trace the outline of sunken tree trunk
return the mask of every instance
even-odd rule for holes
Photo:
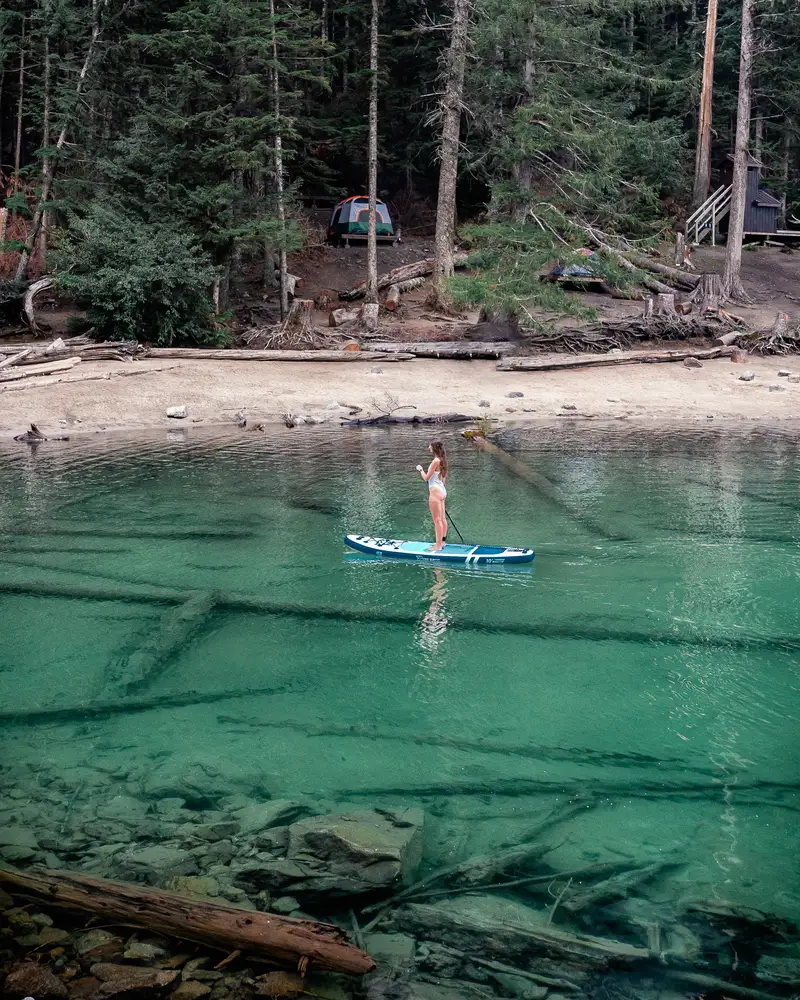
[[[698,208],[708,197],[710,186],[710,168],[713,79],[718,0],[709,0],[706,29],[701,97],[700,101],[693,195],[693,205]]]
[[[753,49],[753,17],[755,0],[742,0],[742,19],[736,137],[733,179],[725,264],[723,276],[723,292],[727,299],[748,301],[741,280],[742,246],[743,242],[749,151]]]
[[[469,21],[469,0],[453,0],[453,17],[449,50],[447,55],[444,92],[441,102],[442,129],[439,149],[440,169],[435,238],[434,287],[434,298],[443,298],[444,282],[454,274],[454,253],[456,194],[460,132]]]
[[[220,948],[228,952],[239,950],[296,965],[304,958],[314,966],[352,975],[360,975],[372,971],[374,963],[368,954],[348,942],[346,934],[333,925],[238,909],[232,906],[182,896],[178,894],[64,871],[40,871],[35,874],[1,870],[0,882],[47,898],[48,902],[94,913],[114,923],[122,921],[159,933]]]

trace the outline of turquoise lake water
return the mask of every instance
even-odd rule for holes
[[[0,695],[2,719],[0,819],[54,832],[50,858],[80,867],[79,847],[68,841],[99,800],[120,792],[155,801],[178,775],[206,773],[189,808],[220,808],[226,794],[312,799],[320,811],[403,803],[426,808],[425,865],[445,863],[516,840],[544,808],[581,794],[592,807],[559,828],[548,864],[561,871],[595,860],[672,858],[676,863],[651,890],[664,899],[726,899],[800,919],[800,873],[797,866],[800,759],[800,446],[780,430],[665,433],[565,426],[530,429],[505,440],[515,456],[548,480],[557,493],[547,496],[447,430],[449,508],[467,541],[534,547],[533,568],[473,570],[376,562],[346,553],[341,537],[351,531],[401,538],[431,537],[425,490],[413,468],[425,459],[426,432],[299,430],[268,434],[91,439],[0,451]]]

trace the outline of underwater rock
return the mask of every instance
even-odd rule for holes
[[[240,826],[238,822],[230,821],[224,821],[200,824],[186,824],[180,832],[213,843],[228,839],[240,832]]]
[[[269,907],[270,911],[278,914],[287,915],[299,909],[301,904],[292,896],[281,896],[273,901]]]
[[[216,877],[209,875],[201,876],[180,876],[170,879],[166,886],[168,890],[184,895],[202,899],[214,898],[220,896],[220,886]]]
[[[179,1000],[197,1000],[211,993],[211,987],[206,984],[193,980],[182,982],[171,994],[172,997],[179,998]]]
[[[255,803],[238,810],[234,814],[240,828],[239,833],[243,835],[259,833],[270,828],[287,825],[312,811],[298,802],[284,799],[276,799],[261,803]]]
[[[150,939],[140,940],[134,934],[126,943],[123,957],[127,960],[135,960],[147,962],[154,962],[169,955],[170,943],[164,939]]]
[[[118,965],[107,963],[97,963],[90,968],[91,974],[101,981],[101,985],[93,995],[94,1000],[101,1000],[127,993],[134,993],[165,990],[179,975],[177,971],[151,969],[143,967]]]
[[[49,970],[31,962],[25,962],[12,968],[5,980],[3,994],[9,997],[34,997],[38,1000],[64,1000],[69,995],[66,986]]]
[[[0,848],[9,847],[25,848],[30,849],[34,852],[39,849],[39,841],[33,831],[24,827],[14,826],[0,828]]]
[[[97,818],[103,820],[109,820],[124,824],[136,826],[144,820],[148,810],[148,803],[128,795],[120,794],[99,805],[96,812]]]
[[[88,962],[107,961],[122,954],[124,947],[122,939],[106,930],[100,929],[90,929],[78,937],[74,943],[75,954],[81,959]]]
[[[143,783],[143,794],[150,799],[171,798],[182,798],[190,809],[203,809],[214,808],[216,801],[231,794],[232,790],[249,791],[259,791],[263,784],[263,776],[259,773],[253,773],[235,762],[209,758],[198,758],[190,761],[168,760],[145,777]]]
[[[499,984],[504,991],[514,997],[518,997],[522,1000],[543,1000],[548,994],[547,987],[540,986],[525,978],[504,973],[492,971],[489,978]]]
[[[172,877],[193,874],[197,871],[197,863],[190,853],[179,848],[160,845],[154,845],[134,852],[119,860],[122,865],[132,870],[134,874],[145,877],[151,885],[163,885]]]
[[[409,935],[397,933],[393,934],[372,933],[365,935],[364,942],[365,950],[380,964],[386,964],[393,965],[409,963],[414,959],[416,943],[414,938]]]
[[[254,842],[257,847],[262,848],[274,854],[280,854],[284,853],[288,847],[289,839],[289,825],[285,826],[279,826],[263,831],[255,837]]]
[[[237,880],[257,891],[265,888],[274,891],[350,894],[358,894],[410,880],[421,859],[421,834],[424,814],[419,808],[403,810],[357,811],[344,815],[332,815],[309,818],[290,825],[287,857],[280,859],[260,857],[241,863],[237,868]]]

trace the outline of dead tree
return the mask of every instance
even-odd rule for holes
[[[731,202],[725,264],[722,281],[724,297],[729,300],[749,301],[741,281],[741,269],[748,166],[750,161],[749,150],[749,139],[751,107],[753,49],[753,19],[755,0],[742,0],[742,16],[737,120]]]
[[[440,169],[435,238],[435,260],[433,274],[434,284],[433,299],[442,299],[444,282],[454,274],[454,256],[456,189],[460,136],[460,124],[462,108],[470,11],[470,0],[453,0],[453,14],[450,43],[446,59],[445,86],[440,104],[441,124],[441,137],[439,147]]]
[[[693,205],[698,208],[708,197],[710,185],[710,164],[712,108],[713,78],[718,0],[709,0],[706,29],[701,96],[700,101],[693,195]]]

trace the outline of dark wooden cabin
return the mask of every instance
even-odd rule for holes
[[[744,223],[744,235],[771,235],[779,232],[778,221],[782,208],[782,202],[762,187],[763,183],[761,172],[762,166],[761,162],[751,156],[748,163],[748,168]],[[733,165],[731,161],[728,183],[732,181]],[[734,157],[730,156],[728,160],[732,161]]]

